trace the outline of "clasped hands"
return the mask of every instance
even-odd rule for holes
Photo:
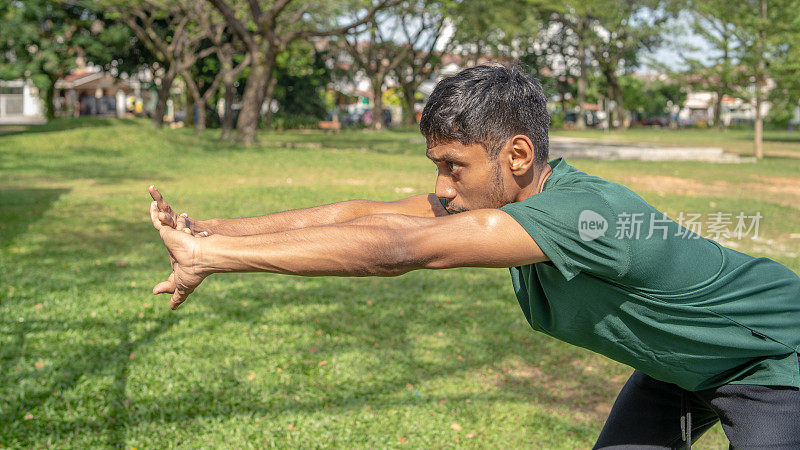
[[[153,201],[150,206],[150,216],[153,224],[167,248],[172,268],[172,272],[166,280],[157,284],[153,289],[153,294],[171,293],[170,307],[173,311],[181,305],[202,281],[206,277],[212,273],[203,261],[204,249],[213,239],[213,231],[196,220],[190,218],[185,214],[176,214],[153,185],[148,188]]]

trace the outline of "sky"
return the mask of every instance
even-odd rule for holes
[[[644,61],[651,60],[656,61],[668,67],[673,70],[678,70],[687,68],[682,64],[682,59],[680,53],[680,49],[695,48],[696,50],[688,52],[684,49],[684,53],[688,56],[700,59],[711,55],[712,51],[708,43],[701,37],[689,30],[689,23],[688,19],[685,15],[681,15],[668,26],[675,31],[664,38],[663,45],[653,52],[645,53],[642,59]],[[653,72],[654,68],[645,63],[635,72]]]

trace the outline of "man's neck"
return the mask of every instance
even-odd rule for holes
[[[515,201],[521,201],[531,196],[542,192],[544,185],[546,181],[552,173],[552,168],[549,164],[545,164],[542,168],[538,170],[530,184],[520,191]]]

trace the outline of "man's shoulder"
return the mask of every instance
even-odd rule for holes
[[[623,185],[594,176],[587,176],[580,180],[563,181],[548,187],[541,192],[530,196],[520,201],[506,205],[503,209],[523,207],[567,209],[582,208],[594,206],[605,207],[612,210],[625,209],[639,209],[648,204],[642,198]]]

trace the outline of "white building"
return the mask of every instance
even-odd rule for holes
[[[47,122],[44,113],[44,102],[39,98],[38,90],[30,80],[17,79],[8,81],[0,80],[0,124],[41,124]]]

